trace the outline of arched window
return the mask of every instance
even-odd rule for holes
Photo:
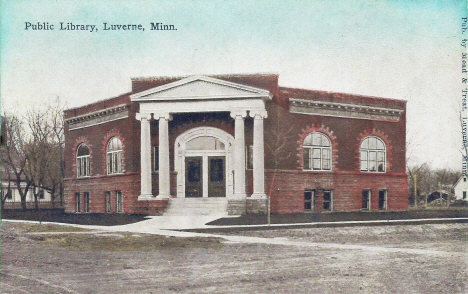
[[[80,144],[78,147],[77,152],[77,159],[76,163],[77,169],[77,177],[83,177],[90,176],[90,152],[88,147],[84,144]]]
[[[322,170],[326,171],[331,170],[331,147],[330,140],[326,136],[322,134],[317,132],[313,132],[306,137],[304,141],[303,160],[303,170]]]
[[[122,173],[122,156],[123,150],[121,140],[116,137],[114,137],[109,140],[107,147],[106,153],[107,161],[107,174],[113,174]]]
[[[362,141],[360,149],[360,153],[361,171],[366,172],[386,172],[386,147],[384,142],[380,138],[373,136],[369,136]]]

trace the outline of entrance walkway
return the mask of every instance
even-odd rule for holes
[[[59,224],[83,228],[98,230],[97,233],[108,232],[123,232],[140,233],[161,235],[179,237],[215,237],[223,239],[229,242],[249,244],[260,244],[320,248],[329,248],[347,250],[362,250],[372,252],[400,253],[449,257],[468,258],[468,252],[451,252],[440,250],[392,247],[350,244],[324,243],[291,240],[287,238],[272,238],[230,235],[222,235],[171,230],[163,229],[165,227],[174,229],[177,227],[181,228],[200,227],[201,224],[213,219],[213,217],[202,216],[192,217],[153,217],[149,220],[132,224],[117,226],[93,226],[83,225]],[[23,222],[38,223],[32,221],[2,220],[13,222]]]

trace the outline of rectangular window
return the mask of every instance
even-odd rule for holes
[[[370,210],[371,190],[363,190],[362,193],[362,209],[366,210]]]
[[[368,166],[367,164],[368,160],[367,155],[369,154],[365,151],[361,151],[361,171],[366,171],[368,170]]]
[[[89,156],[85,156],[87,157],[81,157],[77,158],[77,176],[80,177],[90,176],[90,171]]]
[[[378,151],[377,154],[377,160],[378,172],[384,172],[385,170],[385,153],[381,151]]]
[[[303,157],[303,169],[306,170],[310,170],[311,168],[311,155],[312,149],[310,148],[305,148],[304,146]]]
[[[153,171],[155,172],[159,171],[159,147],[157,146],[153,146]]]
[[[323,201],[323,210],[326,211],[332,211],[333,209],[333,194],[331,190],[324,190]]]
[[[313,168],[315,170],[320,170],[321,168],[321,150],[318,148],[313,148],[312,154]]]
[[[322,160],[323,170],[329,170],[331,169],[330,164],[330,149],[322,149]]]
[[[249,169],[253,169],[253,145],[248,145],[246,149],[246,168]]]
[[[467,191],[463,191],[463,199],[466,199],[467,193]]]
[[[106,213],[110,213],[111,211],[111,193],[110,191],[106,191],[105,194],[105,201]]]
[[[315,190],[306,190],[304,193],[304,209],[307,211],[315,211]]]
[[[120,213],[123,212],[123,196],[121,191],[115,191],[116,201],[116,212]]]
[[[40,190],[39,193],[38,198],[40,199],[44,199],[45,197],[45,195],[44,190]]]
[[[112,172],[112,166],[111,168],[112,162],[112,155],[111,153],[107,153],[107,174],[111,174]]]
[[[387,190],[379,190],[379,210],[387,210]]]
[[[76,208],[76,212],[81,212],[81,202],[80,193],[78,192],[76,193],[75,194],[75,200]]]
[[[90,212],[90,199],[89,192],[84,192],[84,198],[85,210],[83,211],[87,212]]]
[[[369,171],[376,171],[376,152],[374,151],[369,151],[369,158],[368,163],[369,167]]]
[[[118,165],[117,152],[113,152],[112,155],[112,171],[113,173],[117,173],[118,171]]]

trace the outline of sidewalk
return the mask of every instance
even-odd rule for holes
[[[106,231],[154,234],[170,236],[190,237],[197,236],[212,236],[211,233],[233,231],[256,230],[293,229],[296,228],[313,228],[334,227],[357,226],[407,225],[424,224],[457,223],[468,223],[468,217],[454,218],[445,218],[386,220],[352,221],[319,222],[301,223],[263,224],[241,225],[208,225],[206,224],[218,220],[221,216],[211,215],[213,216],[153,216],[146,220],[140,222],[123,225],[113,226],[89,225],[70,224],[49,222],[41,222],[44,224],[50,224],[63,225],[102,231]],[[5,219],[1,221],[14,222],[18,222],[39,223],[36,221],[9,220]]]

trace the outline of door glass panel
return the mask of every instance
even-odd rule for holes
[[[185,194],[186,197],[202,197],[203,193],[202,162],[202,157],[200,156],[198,157],[186,157],[186,167]]]
[[[208,197],[225,197],[226,195],[225,178],[225,157],[209,157],[209,174]]]
[[[188,173],[187,180],[190,182],[197,182],[201,181],[201,166],[199,161],[194,160],[190,160],[188,163]]]
[[[210,159],[210,181],[213,182],[222,182],[224,179],[224,160],[222,159]]]

